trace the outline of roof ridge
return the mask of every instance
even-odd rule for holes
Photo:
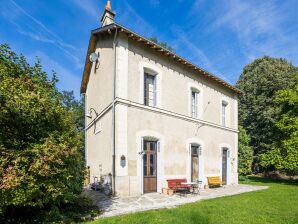
[[[158,48],[163,50],[161,51],[160,49],[160,53],[164,51],[169,54],[166,56],[172,55],[174,59],[177,58],[179,62],[182,62],[182,64],[191,66],[193,69],[198,70],[202,72],[204,76],[206,76],[211,79],[212,79],[217,82],[234,91],[237,93],[241,93],[241,91],[235,87],[235,86],[220,78],[219,77],[195,64],[187,59],[186,59],[174,52],[169,50],[164,47],[133,31],[132,31],[124,26],[115,22],[115,23],[99,28],[95,29],[90,32],[94,35],[98,33],[106,31],[116,28],[122,29],[123,32],[129,33],[131,38],[134,36],[144,39],[142,41],[149,45],[153,45],[157,47],[154,48]],[[81,88],[81,93],[82,91],[82,86]]]

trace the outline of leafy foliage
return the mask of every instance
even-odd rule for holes
[[[0,45],[0,160],[0,215],[8,212],[12,212],[17,208],[42,208],[46,206],[58,206],[59,204],[73,201],[82,190],[84,167],[82,152],[82,136],[78,133],[76,115],[63,102],[63,97],[55,86],[57,80],[54,73],[52,80],[48,80],[47,76],[38,60],[32,67],[27,62],[25,57],[17,55],[6,45]]]
[[[238,157],[238,171],[239,175],[246,175],[251,174],[252,170],[253,154],[253,150],[251,146],[250,145],[250,138],[245,129],[241,126],[239,126],[239,138]]]
[[[278,91],[275,99],[276,103],[280,106],[281,110],[281,115],[279,119],[276,124],[277,130],[278,130],[277,137],[274,141],[273,149],[262,156],[262,160],[261,164],[266,167],[272,167],[277,170],[287,171],[288,173],[293,174],[298,173],[298,76],[296,76],[295,82],[291,85],[287,89]]]
[[[168,50],[172,52],[174,52],[174,49],[165,42],[160,42],[156,37],[152,37],[150,38],[149,39],[149,40],[155,43]]]
[[[73,113],[77,126],[78,131],[80,131],[84,129],[85,125],[85,119],[84,121],[85,114],[84,109],[85,105],[84,102],[84,98],[82,97],[78,100],[75,98],[74,93],[73,91],[62,91],[62,102],[64,106],[65,107],[70,111]]]
[[[239,117],[240,124],[246,129],[251,139],[251,144],[253,147],[256,160],[253,162],[258,166],[259,154],[269,151],[275,137],[276,130],[275,125],[280,113],[279,108],[276,104],[274,97],[277,91],[284,89],[294,80],[294,78],[298,73],[298,68],[289,63],[285,59],[281,59],[266,57],[258,59],[245,67],[244,70],[239,79],[236,86],[243,91],[239,98],[240,102]]]

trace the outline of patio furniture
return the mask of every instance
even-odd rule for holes
[[[98,177],[94,176],[93,175],[94,180],[92,184],[90,184],[91,189],[97,191],[101,191],[106,195],[108,196],[112,194],[111,177],[110,173],[109,175],[104,175],[100,177],[100,180],[98,180]]]
[[[221,180],[219,176],[213,176],[211,177],[207,177],[209,187],[220,187],[221,185]]]
[[[178,192],[176,191],[181,191],[185,193],[189,192],[192,187],[193,186],[186,184],[182,184],[188,181],[187,180],[186,178],[184,179],[169,179],[167,180],[168,184],[168,187],[173,190],[174,190],[174,193]]]
[[[189,191],[193,194],[200,194],[199,182],[183,182],[182,184],[186,185],[190,185],[191,186],[190,190],[192,191]]]

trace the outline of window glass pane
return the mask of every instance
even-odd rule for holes
[[[152,176],[156,176],[156,158],[155,154],[150,154],[150,175]]]
[[[145,105],[154,106],[155,104],[156,99],[154,98],[156,97],[155,90],[156,89],[155,82],[155,76],[151,75],[145,73],[144,80],[144,101]]]
[[[146,151],[147,149],[147,141],[143,141],[143,151]]]
[[[191,98],[192,98],[191,101],[191,107],[192,117],[197,118],[198,116],[198,95],[199,93],[192,91]]]
[[[150,151],[155,151],[156,142],[151,142],[150,145]]]
[[[198,151],[199,147],[197,146],[191,146],[191,154],[194,156],[198,156]]]
[[[144,176],[147,176],[147,154],[144,154],[143,158],[144,164],[143,169],[144,167],[143,173],[144,171]]]
[[[227,105],[224,101],[222,104],[222,125],[225,126],[226,124],[226,109]]]
[[[196,91],[195,96],[195,116],[197,119],[198,115],[198,94]]]
[[[192,104],[191,109],[192,113],[192,117],[194,117],[195,111],[194,112],[195,102],[195,95],[193,91],[192,94],[192,98],[191,102]]]

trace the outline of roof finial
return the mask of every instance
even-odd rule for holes
[[[111,4],[110,0],[108,0],[105,8],[108,10],[111,10]]]
[[[111,2],[112,1],[108,0],[106,5],[102,16],[100,22],[101,20],[102,27],[108,25],[109,25],[115,22],[115,17],[116,13],[112,11]]]

